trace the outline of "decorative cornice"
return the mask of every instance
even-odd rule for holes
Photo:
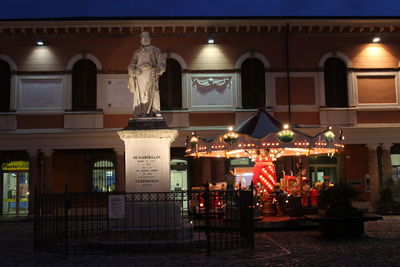
[[[142,20],[135,19],[117,20],[104,19],[102,20],[31,20],[29,22],[21,20],[5,21],[0,21],[0,34],[4,36],[29,35],[51,36],[66,35],[97,35],[137,36],[143,31],[149,31],[153,36],[169,34],[203,34],[240,33],[285,33],[288,24],[290,33],[302,33],[306,34],[315,33],[337,33],[341,34],[348,33],[395,33],[400,31],[400,19],[353,19],[349,18],[341,19],[324,19],[320,18],[312,19],[272,19],[264,18],[254,19],[244,18],[234,19],[230,18],[212,19],[166,19]]]
[[[242,69],[183,69],[181,73],[191,73],[195,74],[197,73],[201,74],[218,73],[240,73]],[[72,74],[72,71],[68,70],[61,70],[57,71],[53,70],[54,71],[11,71],[11,75],[57,75]],[[400,67],[395,68],[383,68],[379,69],[371,68],[348,68],[348,71],[368,73],[369,72],[395,72],[400,71]],[[298,72],[323,72],[323,69],[317,68],[291,68],[290,71],[292,74]],[[97,70],[97,74],[128,74],[128,70],[118,70],[105,69],[101,70]],[[286,73],[286,69],[282,68],[265,68],[265,72],[274,73]],[[386,76],[392,76],[390,73]]]

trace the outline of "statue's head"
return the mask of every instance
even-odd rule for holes
[[[150,45],[151,41],[151,40],[149,32],[145,32],[147,31],[143,32],[140,35],[140,39],[141,37],[140,41],[143,46],[145,46]]]

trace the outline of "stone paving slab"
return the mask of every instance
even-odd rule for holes
[[[213,252],[211,256],[196,252],[184,253],[164,253],[123,255],[103,256],[72,256],[66,260],[63,256],[49,253],[33,253],[32,238],[33,222],[0,222],[0,267],[17,266],[111,266],[115,267],[120,266],[223,266],[353,266],[400,266],[400,216],[385,216],[383,221],[365,223],[366,232],[364,236],[356,238],[345,238],[325,239],[321,237],[316,229],[259,232],[255,234],[256,243],[255,250],[239,249],[227,251]]]

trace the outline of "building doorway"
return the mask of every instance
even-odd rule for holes
[[[2,172],[3,174],[0,181],[2,197],[2,207],[1,205],[3,215],[28,215],[29,197],[29,163],[26,161],[11,161],[13,162],[2,163]]]
[[[176,191],[187,190],[188,188],[188,175],[187,171],[188,167],[187,162],[186,160],[176,159],[172,159],[170,163],[171,169],[171,189],[172,191]]]

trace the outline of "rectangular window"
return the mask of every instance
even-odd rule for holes
[[[115,171],[114,164],[110,161],[105,160],[102,160],[95,162],[93,169],[92,176],[92,191],[95,192],[110,192],[115,191]]]

